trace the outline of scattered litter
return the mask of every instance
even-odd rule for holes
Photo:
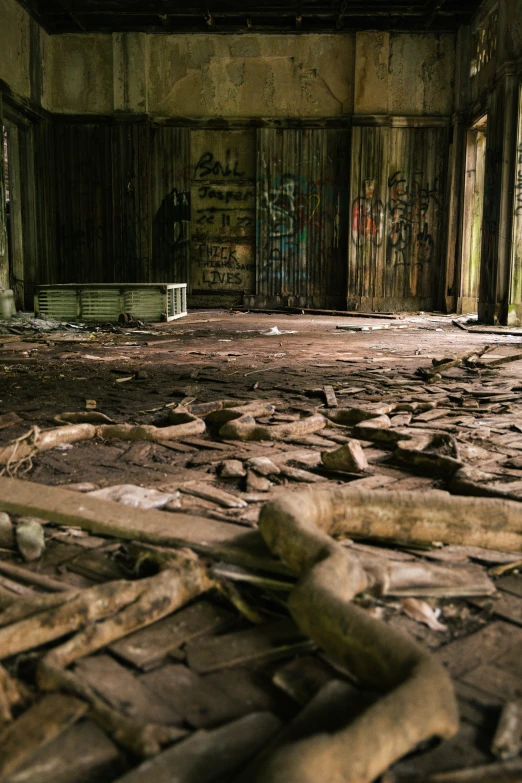
[[[441,611],[436,611],[425,601],[414,598],[406,598],[401,601],[402,609],[406,615],[415,620],[426,625],[432,630],[438,632],[447,632],[448,628],[437,619]]]
[[[265,336],[274,336],[288,334],[294,334],[298,333],[294,330],[280,330],[276,325],[270,329],[259,333]]]
[[[161,509],[176,497],[177,493],[167,493],[130,484],[124,484],[122,485],[116,485],[88,492],[89,495],[102,499],[114,501],[126,506],[144,509]]]

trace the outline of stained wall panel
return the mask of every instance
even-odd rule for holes
[[[189,273],[190,239],[190,130],[186,128],[167,127],[151,127],[151,160],[150,169],[151,183],[152,257],[150,275],[150,282],[187,282]]]
[[[149,282],[151,278],[151,239],[150,222],[151,218],[150,201],[150,128],[148,123],[123,123],[112,128],[112,178],[113,200],[113,272],[114,282]]]
[[[54,170],[49,172],[49,178],[54,181],[54,201],[55,257],[49,256],[49,263],[53,268],[53,279],[61,283],[84,282],[113,282],[112,236],[113,222],[112,213],[111,130],[109,126],[95,125],[57,124],[53,128]],[[41,188],[46,189],[47,185],[44,181]]]
[[[364,309],[428,309],[437,307],[440,294],[441,268],[443,253],[443,218],[448,137],[447,128],[361,127],[353,130],[351,190],[352,194],[349,263],[348,307]]]
[[[203,293],[253,293],[255,286],[255,132],[250,130],[233,131],[203,130],[191,132],[191,253],[190,292],[195,295]]]
[[[311,307],[344,307],[347,274],[348,198],[349,131],[344,129],[259,129],[257,144],[257,240],[256,259],[257,297],[269,303],[285,302]]]

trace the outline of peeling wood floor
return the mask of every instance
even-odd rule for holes
[[[481,472],[480,484],[489,494],[522,499],[522,361],[476,368],[457,364],[429,383],[415,371],[431,367],[433,358],[493,347],[482,359],[484,364],[521,352],[522,337],[515,330],[467,331],[457,328],[446,315],[412,316],[394,320],[196,310],[174,323],[109,331],[0,332],[0,447],[35,426],[51,429],[60,413],[86,410],[88,400],[96,400],[96,410],[121,423],[160,424],[175,405],[226,400],[274,402],[277,411],[266,423],[279,423],[326,410],[325,386],[331,386],[339,408],[377,403],[421,404],[416,411],[391,413],[391,426],[425,430],[454,438],[460,461]],[[261,627],[249,623],[220,595],[209,593],[174,614],[76,663],[73,670],[110,704],[126,714],[185,730],[189,735],[145,764],[122,749],[89,717],[81,714],[58,736],[18,761],[3,783],[169,782],[173,768],[183,770],[182,781],[229,781],[284,723],[294,732],[335,725],[368,696],[323,653],[301,637],[286,615],[283,592],[274,583],[247,583],[228,563],[220,566],[265,621]],[[321,462],[320,452],[335,450],[352,436],[352,427],[339,427],[281,442],[237,443],[206,434],[166,444],[87,441],[36,455],[26,480],[89,492],[127,483],[171,494],[168,508],[230,525],[232,529],[254,530],[262,503],[282,492],[344,484],[377,489],[448,489],[448,479],[397,461],[389,446],[362,440],[370,471],[362,475],[331,473]],[[424,550],[388,546],[386,557],[477,569],[494,580],[498,592],[488,597],[423,596],[443,630],[415,620],[415,612],[401,596],[361,599],[368,610],[427,645],[446,664],[454,679],[461,710],[461,729],[455,739],[426,747],[395,765],[385,781],[428,781],[431,774],[495,763],[490,749],[502,704],[522,696],[522,583],[513,554],[449,546]],[[87,534],[80,530],[46,524],[46,548],[40,559],[26,564],[9,546],[0,549],[0,606],[45,590],[2,566],[15,565],[78,589],[132,576],[125,547],[120,541]],[[246,476],[224,478],[220,474],[223,461],[268,457],[287,470],[267,478],[250,469]],[[33,689],[35,651],[3,662]],[[196,755],[206,761],[196,769],[189,761]],[[379,552],[377,542],[358,542]],[[226,760],[218,751],[231,744]]]

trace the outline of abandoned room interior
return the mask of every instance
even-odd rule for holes
[[[0,0],[0,768],[0,783],[500,783],[522,780],[522,0]]]

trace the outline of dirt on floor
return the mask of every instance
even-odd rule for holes
[[[40,597],[88,590],[119,580],[133,583],[153,572],[143,570],[144,555],[121,537],[41,518],[45,547],[29,555],[21,533],[28,520],[18,514],[0,524],[0,656],[6,671],[24,690],[3,715],[0,697],[0,746],[9,748],[0,767],[1,783],[170,782],[173,769],[181,770],[179,781],[230,781],[283,729],[285,740],[339,726],[367,692],[352,674],[301,633],[289,616],[285,600],[295,580],[284,568],[240,563],[203,540],[207,534],[222,542],[245,533],[256,537],[259,512],[265,503],[290,492],[341,487],[403,491],[442,490],[457,495],[522,500],[522,331],[481,327],[438,314],[370,318],[198,310],[172,323],[129,327],[62,325],[17,318],[0,326],[0,463],[3,447],[18,442],[17,450],[0,465],[4,477],[73,490],[78,497],[100,497],[142,510],[145,530],[148,508],[162,508],[177,526],[180,512],[194,524],[179,540],[201,556],[228,588],[190,596],[185,606],[74,659],[69,671],[119,717],[169,729],[147,762],[94,707],[88,713],[78,689],[54,688],[75,702],[56,705],[47,701],[61,694],[46,692],[38,678],[38,663],[82,625],[68,626],[59,639],[38,637],[2,652],[2,636],[16,603],[39,606]],[[426,743],[386,772],[385,781],[429,781],[434,774],[491,766],[490,776],[464,779],[521,780],[522,765],[501,771],[492,747],[503,706],[522,697],[522,555],[480,546],[344,538],[345,547],[393,562],[420,566],[434,576],[435,584],[412,584],[384,595],[363,594],[356,601],[375,617],[419,641],[447,667],[454,682],[461,715],[460,731],[448,741]],[[98,413],[119,424],[156,426],[152,440],[97,436],[38,451],[39,433],[74,421],[103,423]],[[261,438],[242,440],[221,427],[225,419],[208,416],[202,404],[220,402],[222,411],[264,400],[268,408],[252,413]],[[178,422],[180,412],[207,423],[197,434],[163,439],[157,432]],[[327,424],[303,432],[293,425],[323,415]],[[288,428],[275,440],[265,433],[285,424]],[[338,450],[356,442],[362,447],[348,454]],[[44,716],[53,727],[37,735]],[[29,456],[20,460],[22,445],[31,445]]]

